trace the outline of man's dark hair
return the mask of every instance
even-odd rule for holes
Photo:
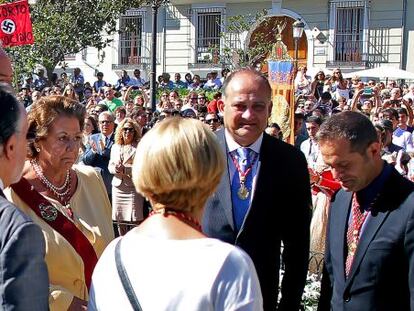
[[[320,126],[321,126],[322,122],[322,120],[319,116],[315,116],[311,115],[306,118],[305,123],[314,123]]]
[[[267,78],[267,77],[260,72],[250,67],[245,67],[234,71],[230,73],[224,81],[224,82],[221,89],[223,96],[226,96],[227,88],[233,79],[235,77],[240,74],[245,73],[251,73],[255,75],[258,80],[262,80],[263,81],[263,85],[268,89],[269,94],[271,94],[271,87]]]
[[[325,92],[321,94],[321,99],[324,100],[331,100],[332,98],[331,94],[329,93],[331,92]]]
[[[280,126],[276,123],[272,123],[267,127],[274,128],[275,128],[280,131],[281,130]]]
[[[403,114],[407,116],[408,116],[408,112],[407,109],[403,108],[398,108],[397,110],[398,114]]]
[[[388,115],[386,116],[391,116],[395,118],[397,121],[399,117],[398,114],[397,110],[393,108],[388,108],[386,109],[381,113]]]
[[[9,139],[12,135],[18,131],[18,126],[20,115],[20,105],[16,99],[7,85],[1,83],[0,86],[0,145],[4,145]]]
[[[316,136],[317,140],[321,142],[326,141],[342,139],[347,139],[350,143],[351,151],[361,153],[359,154],[365,155],[367,148],[373,143],[378,141],[377,133],[373,124],[366,116],[358,112],[346,111],[333,115],[322,124],[319,131]]]

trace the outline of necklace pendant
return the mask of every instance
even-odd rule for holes
[[[248,199],[250,192],[246,186],[245,187],[244,183],[241,183],[240,187],[237,193],[238,197],[242,200],[244,200]]]

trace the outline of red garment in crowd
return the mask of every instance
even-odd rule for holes
[[[212,113],[217,114],[218,112],[218,104],[222,103],[222,101],[220,98],[219,100],[213,99],[212,102],[211,100],[207,106],[208,113]]]

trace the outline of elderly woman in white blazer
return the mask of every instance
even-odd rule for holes
[[[108,168],[110,173],[114,174],[112,181],[112,218],[118,225],[119,234],[124,235],[128,230],[129,225],[138,224],[143,220],[143,204],[144,200],[142,196],[136,192],[131,177],[131,169],[134,158],[137,145],[140,139],[140,133],[139,126],[132,118],[125,118],[118,126],[115,135],[115,142],[111,150],[111,154]]]

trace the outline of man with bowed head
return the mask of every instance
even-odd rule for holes
[[[223,113],[225,128],[216,132],[228,164],[216,192],[209,198],[203,219],[203,231],[210,236],[238,246],[247,252],[254,262],[258,275],[262,291],[265,310],[298,310],[306,278],[309,253],[310,194],[309,179],[306,161],[302,153],[291,146],[264,133],[271,108],[271,90],[268,80],[258,72],[249,68],[243,68],[229,75],[223,86],[223,102],[219,106],[219,111]],[[278,292],[280,261],[280,249],[282,241],[284,246],[283,259],[285,270],[281,290],[281,299],[278,305]]]
[[[374,127],[368,118],[358,112],[343,112],[332,116],[322,125],[317,136],[322,157],[326,164],[331,167],[333,176],[340,182],[342,189],[336,195],[331,206],[328,224],[324,271],[319,310],[356,310],[360,311],[371,310],[414,310],[414,184],[403,177],[391,166],[381,159],[381,145]]]
[[[40,229],[23,213],[5,198],[3,189],[20,180],[25,160],[26,150],[27,118],[24,108],[7,90],[5,86],[0,84],[0,310],[48,310],[49,283],[46,265],[44,260],[45,252],[45,243]]]

